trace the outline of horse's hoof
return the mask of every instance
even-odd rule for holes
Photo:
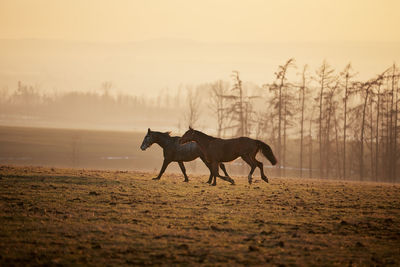
[[[261,178],[267,183],[269,183],[268,178],[264,177],[266,178]]]
[[[183,181],[188,183],[189,181],[190,180],[186,179]]]
[[[216,186],[216,183],[213,183],[210,185],[215,186]]]
[[[160,180],[160,178],[154,177],[156,178],[152,178],[152,180]]]
[[[252,176],[250,173],[248,176],[248,182],[251,186],[252,182]]]

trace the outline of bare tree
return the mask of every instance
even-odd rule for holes
[[[394,84],[396,87],[395,91],[396,95],[395,100],[394,121],[394,140],[393,167],[393,171],[392,173],[393,177],[393,181],[396,182],[397,176],[397,163],[399,156],[399,152],[397,137],[398,139],[398,133],[399,103],[399,88],[398,83],[400,75],[398,74],[393,77],[396,81]],[[396,73],[396,69],[395,65],[393,65],[394,71],[394,73]]]
[[[324,172],[324,165],[325,161],[323,157],[323,149],[324,151],[323,142],[323,130],[325,113],[326,109],[323,104],[323,99],[325,90],[332,85],[332,83],[336,80],[336,76],[334,75],[334,71],[326,61],[324,60],[322,64],[316,73],[316,80],[319,85],[319,97],[315,100],[319,100],[319,117],[317,122],[319,129],[318,133],[319,151],[319,163],[320,177],[324,177],[325,173]]]
[[[281,176],[282,164],[285,165],[286,158],[284,152],[286,149],[286,131],[288,123],[287,119],[288,111],[288,103],[289,99],[288,95],[291,85],[287,80],[287,72],[290,67],[294,66],[294,59],[290,58],[285,64],[278,67],[278,70],[275,74],[275,82],[271,85],[266,85],[263,87],[268,87],[269,91],[273,93],[273,96],[270,100],[270,105],[276,112],[278,122],[277,133],[277,143],[278,167],[278,175]],[[284,140],[284,144],[282,144],[282,136]]]
[[[223,96],[223,97],[231,102],[230,108],[229,106],[228,111],[230,114],[230,126],[226,128],[236,129],[235,136],[246,136],[250,135],[250,128],[253,121],[252,117],[254,113],[253,110],[251,100],[259,96],[246,96],[242,84],[238,71],[233,71],[232,77],[234,82],[233,86],[231,90],[232,94]]]
[[[100,89],[102,92],[104,96],[109,96],[111,90],[113,86],[113,83],[110,81],[106,81],[102,83]]]
[[[384,77],[385,72],[378,76],[377,78],[363,83],[361,82],[358,83],[358,90],[360,93],[363,101],[362,102],[359,106],[361,108],[362,112],[360,135],[360,145],[359,166],[359,179],[362,180],[364,179],[364,153],[365,131],[366,125],[367,107],[368,103],[370,95],[371,95],[373,86],[379,85],[380,79],[381,81]]]
[[[398,87],[397,89],[398,76],[396,73],[397,69],[394,63],[391,70],[392,73],[390,78],[391,78],[390,109],[389,115],[390,119],[389,124],[390,122],[389,133],[389,161],[388,176],[390,180],[394,182],[396,178],[395,179],[396,172],[397,150],[397,129],[398,107]]]
[[[309,156],[309,178],[312,178],[313,154],[313,146],[312,129],[314,117],[315,106],[313,106],[312,109],[309,119],[309,154],[308,152]]]
[[[200,115],[201,96],[199,90],[194,89],[190,87],[191,88],[187,88],[187,112],[185,118],[187,123],[189,127],[195,128],[199,119]]]
[[[227,126],[228,114],[229,116],[228,109],[228,105],[226,96],[228,95],[228,87],[230,85],[220,80],[211,84],[210,97],[210,107],[217,118],[217,136],[220,137],[222,136],[226,126]]]
[[[337,162],[338,158],[337,155],[338,151],[334,154],[331,147],[331,141],[332,123],[336,123],[334,126],[336,130],[336,137],[337,135],[337,126],[338,128],[336,117],[337,107],[338,105],[337,96],[339,92],[339,80],[336,80],[335,84],[331,86],[327,86],[324,95],[324,109],[325,115],[324,113],[325,122],[323,125],[324,140],[323,145],[323,149],[325,173],[328,178],[330,175],[330,170],[332,170],[332,166],[335,166],[334,161],[335,159]],[[338,170],[335,171],[338,173]]]
[[[247,134],[247,126],[245,118],[245,111],[243,95],[242,81],[240,80],[239,73],[238,71],[233,71],[232,77],[233,75],[234,84],[232,90],[232,91],[236,91],[237,95],[232,95],[230,99],[234,99],[234,102],[231,109],[232,113],[236,118],[238,122],[237,129],[238,127],[237,135],[239,136],[243,136]]]
[[[9,92],[8,88],[4,87],[5,88],[1,88],[0,91],[0,103],[6,103],[8,100],[9,96]]]
[[[347,123],[348,111],[348,101],[352,91],[350,83],[351,85],[350,79],[351,79],[356,75],[352,73],[352,68],[350,62],[340,74],[344,79],[344,94],[343,103],[344,107],[343,120],[343,156],[342,160],[343,166],[343,178],[346,179],[346,157],[347,131],[348,127]]]
[[[301,114],[300,125],[300,177],[304,176],[303,175],[303,163],[304,143],[304,122],[305,118],[304,118],[306,98],[308,96],[309,92],[307,85],[307,71],[308,65],[304,65],[302,73],[302,79],[301,86],[299,86],[299,98]]]
[[[376,94],[377,98],[376,105],[376,120],[375,125],[376,123],[375,142],[375,181],[378,181],[378,174],[380,165],[379,164],[380,147],[379,149],[380,142],[380,138],[379,133],[380,128],[379,127],[381,123],[380,120],[380,115],[382,107],[382,102],[381,100],[382,96],[381,89],[382,81],[380,81],[377,86],[377,90]]]

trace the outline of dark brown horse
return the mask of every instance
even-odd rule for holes
[[[153,178],[153,180],[159,180],[169,164],[172,162],[178,162],[178,163],[185,178],[185,182],[189,181],[183,161],[184,162],[192,161],[199,157],[206,165],[210,170],[210,175],[209,179],[207,183],[211,184],[212,180],[210,165],[205,160],[204,156],[199,147],[195,142],[188,143],[183,145],[179,143],[180,137],[176,136],[170,136],[170,132],[166,132],[164,133],[155,131],[151,131],[149,128],[140,148],[144,151],[154,143],[155,143],[162,147],[164,156],[164,161],[160,172],[157,177]],[[229,176],[226,170],[224,164],[220,163],[220,167],[228,178]]]
[[[269,145],[265,144],[264,142],[246,137],[242,137],[231,139],[226,139],[216,138],[195,130],[189,127],[189,129],[181,138],[179,143],[183,144],[194,140],[199,146],[207,161],[211,166],[211,173],[214,179],[212,185],[216,185],[216,177],[218,177],[229,181],[233,184],[233,180],[231,181],[225,177],[218,174],[218,165],[222,162],[229,162],[234,160],[240,156],[251,168],[248,178],[249,185],[252,183],[252,175],[256,167],[259,167],[262,179],[268,183],[268,179],[265,175],[263,169],[263,163],[259,161],[255,157],[258,151],[261,151],[264,156],[270,161],[272,165],[276,165],[277,161]]]

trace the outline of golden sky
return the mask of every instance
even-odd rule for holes
[[[400,0],[181,0],[0,0],[0,88],[14,89],[19,80],[43,90],[96,90],[103,81],[112,81],[115,90],[135,94],[146,94],[155,95],[166,88],[176,90],[182,85],[194,85],[219,79],[230,80],[232,70],[240,71],[242,79],[259,85],[272,82],[277,67],[293,56],[299,69],[291,70],[294,79],[303,64],[308,64],[312,74],[325,59],[339,72],[350,62],[359,74],[357,78],[363,80],[371,78],[396,62],[400,64]]]
[[[400,42],[400,1],[396,0],[268,0],[203,0],[199,1],[179,0],[28,0],[0,0],[0,38],[38,38],[72,40],[116,42],[127,41],[140,41],[161,38],[183,38],[207,42],[285,42],[332,41],[336,42],[351,41],[364,42],[369,41]]]

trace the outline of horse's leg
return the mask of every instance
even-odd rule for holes
[[[216,180],[217,175],[219,175],[218,172],[218,166],[217,162],[211,162],[210,168],[211,172],[211,174],[210,178],[212,175],[213,179],[213,183],[210,185],[215,186],[217,185]]]
[[[209,178],[207,182],[209,184],[211,184],[212,183],[213,177],[211,173],[210,174]]]
[[[235,183],[233,179],[229,177],[223,176],[222,176],[218,174],[217,177],[218,177],[226,181],[232,183],[230,184],[235,185]]]
[[[206,161],[204,157],[200,157],[200,158],[204,163],[206,165],[210,172],[209,181],[208,179],[207,183],[210,184],[212,183],[213,175],[212,177],[212,172],[210,164]]]
[[[263,167],[263,163],[254,158],[254,160],[259,168],[260,170],[261,177],[264,181],[268,183],[268,179],[266,175],[264,174]]]
[[[179,161],[178,163],[185,178],[184,182],[189,182],[188,176],[187,176],[185,167],[182,161]]]
[[[241,156],[241,157],[246,163],[250,165],[251,169],[249,174],[248,177],[248,183],[251,184],[252,184],[252,174],[253,174],[256,167],[257,166],[255,162],[251,160],[251,158],[247,155],[243,155],[245,156]]]
[[[219,163],[221,164],[219,165],[223,172],[224,172],[225,176],[230,177],[226,170],[225,165],[223,163]]]
[[[210,185],[216,186],[217,182],[216,184],[216,176],[213,176],[213,183]]]
[[[212,176],[211,172],[208,180],[206,183],[211,184],[213,179],[213,174]]]
[[[212,184],[214,187],[216,184],[216,177],[218,177],[224,180],[230,182],[233,186],[235,183],[233,179],[229,177],[221,176],[218,171],[218,163],[216,162],[211,162],[211,167],[212,175],[214,178],[214,180]]]
[[[216,172],[215,174],[213,172],[213,175],[216,175],[218,177],[224,180],[229,182],[233,185],[235,184],[234,180],[228,176],[221,176],[218,171],[218,165],[216,162],[213,164],[217,165],[215,166]],[[215,178],[214,183],[216,183],[215,180],[216,182],[216,177]]]
[[[162,175],[165,171],[167,167],[170,163],[171,161],[164,158],[164,161],[159,174],[157,177],[153,178],[153,180],[158,180],[160,179]]]

